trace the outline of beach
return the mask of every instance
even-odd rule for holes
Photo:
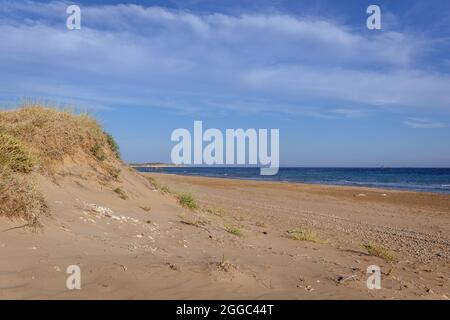
[[[121,183],[130,198],[123,200],[96,182],[75,176],[60,178],[57,184],[43,177],[36,177],[53,215],[42,218],[43,230],[32,232],[9,220],[0,219],[0,252],[3,258],[0,263],[0,298],[51,299],[348,299],[448,299],[450,293],[449,274],[450,197],[446,195],[375,189],[196,177],[151,173],[143,175],[128,168],[121,173]],[[81,290],[67,290],[66,285],[66,267],[77,264],[81,269]],[[381,271],[381,289],[367,289],[367,267],[377,265]],[[179,195],[190,193],[195,200],[197,207],[190,209],[179,204]]]
[[[377,1],[376,5],[361,1],[228,0],[224,1],[74,1],[0,0],[0,292],[0,300],[87,300],[132,300],[146,300],[124,308],[116,301],[98,306],[117,315],[143,307],[145,315],[213,317],[220,314],[279,317],[285,314],[303,317],[310,306],[315,317],[330,307],[347,315],[354,313],[359,300],[372,301],[366,312],[388,312],[388,300],[450,300],[450,1]],[[428,314],[437,308],[410,303]],[[323,309],[316,300],[330,300]]]

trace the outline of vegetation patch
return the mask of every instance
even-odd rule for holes
[[[243,234],[241,229],[237,226],[226,226],[225,229],[227,232],[236,236],[241,237]]]
[[[154,177],[148,176],[147,175],[147,179],[154,189],[159,191],[164,194],[168,194],[173,193],[171,189],[169,187],[160,185],[156,180]]]
[[[162,186],[160,189],[160,191],[164,194],[172,193],[171,189],[170,188],[166,186]]]
[[[198,227],[202,227],[209,223],[208,222],[208,221],[204,219],[198,218],[187,217],[185,214],[180,214],[179,216],[181,220],[179,221],[184,224]]]
[[[106,132],[104,132],[105,136],[106,136],[107,142],[111,150],[115,156],[119,159],[120,159],[120,151],[118,143],[117,143],[112,135]]]
[[[397,259],[396,258],[395,254],[386,248],[381,245],[373,243],[369,243],[364,245],[364,246],[369,254],[383,259],[388,262],[393,262]]]
[[[120,172],[120,158],[119,148],[112,136],[104,132],[100,125],[86,113],[75,113],[69,110],[63,110],[52,107],[44,106],[38,103],[29,103],[20,108],[0,111],[0,216],[5,216],[11,218],[22,218],[36,225],[39,215],[47,213],[48,209],[42,196],[36,189],[33,182],[33,176],[29,174],[34,171],[56,178],[59,172],[64,175],[69,174],[65,165],[67,160],[71,165],[77,164],[93,168],[99,183],[107,183],[113,179],[118,179]],[[116,189],[121,198],[127,198],[126,194]]]
[[[0,166],[10,169],[15,172],[28,173],[32,171],[33,167],[36,162],[36,160],[28,150],[28,148],[18,139],[6,133],[0,133]]]
[[[318,234],[315,231],[311,230],[295,230],[289,232],[289,237],[294,240],[301,241],[307,241],[322,244],[326,242],[319,238]]]
[[[118,168],[110,167],[109,169],[108,167],[108,171],[111,177],[117,180],[118,180],[121,172],[122,171]]]
[[[119,187],[113,190],[119,197],[120,198],[127,201],[128,197],[124,190]]]
[[[222,216],[226,215],[226,210],[222,208],[208,208],[204,210],[206,213],[214,215],[221,217],[224,217]]]
[[[159,190],[160,189],[160,185],[159,184],[156,180],[156,179],[150,176],[146,176],[147,179],[151,185],[155,190]]]
[[[222,271],[227,272],[238,270],[238,266],[230,262],[225,259],[225,254],[223,254],[222,257],[221,261],[216,263],[215,264],[218,269],[218,270]]]
[[[39,217],[44,214],[48,214],[49,210],[42,195],[35,187],[27,176],[13,172],[9,169],[0,167],[0,215],[12,219],[21,218],[28,222],[28,226],[36,227],[40,226]]]
[[[102,147],[97,143],[95,143],[91,148],[90,150],[95,157],[100,161],[102,161],[106,160],[106,155],[102,149]]]
[[[190,209],[194,209],[198,208],[198,204],[192,194],[184,193],[186,194],[180,194],[178,197],[179,202],[181,205]]]

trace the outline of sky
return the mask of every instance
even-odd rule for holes
[[[421,1],[385,0],[302,1],[298,0],[236,0],[100,1],[0,1],[0,108],[16,107],[25,101],[37,101],[63,106],[73,106],[94,116],[118,140],[124,160],[131,162],[170,162],[172,131],[178,128],[193,129],[193,120],[202,120],[204,128],[276,128],[280,130],[280,161],[283,166],[374,167],[450,167],[450,14],[450,2],[445,0]],[[66,7],[76,3],[81,9],[81,30],[66,29]],[[377,4],[381,10],[381,31],[366,28],[367,6]]]

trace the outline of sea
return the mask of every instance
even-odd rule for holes
[[[450,194],[450,168],[326,168],[284,167],[280,168],[278,174],[273,176],[260,176],[260,168],[250,167],[138,167],[137,170],[141,172],[155,172],[180,175],[238,179],[260,180],[284,182],[299,183],[332,185],[355,186],[428,192]]]

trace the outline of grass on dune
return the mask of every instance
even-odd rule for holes
[[[119,154],[119,148],[112,136],[106,133],[97,122],[86,113],[76,114],[70,111],[60,110],[52,107],[48,107],[37,104],[29,104],[21,108],[9,110],[0,112],[0,132],[13,137],[29,148],[31,153],[44,164],[51,163],[57,161],[62,161],[65,157],[82,153],[87,155],[91,154],[98,159],[109,159],[118,158]]]
[[[241,237],[243,234],[241,229],[237,226],[226,226],[225,229],[227,232],[236,236]]]
[[[179,214],[180,222],[184,224],[198,227],[202,227],[209,223],[208,222],[208,221],[202,218],[189,217],[185,214]]]
[[[294,240],[301,241],[307,241],[322,244],[326,242],[322,240],[315,231],[311,230],[295,230],[290,232],[289,233],[289,237]]]
[[[14,172],[4,167],[0,167],[0,216],[2,216],[13,219],[21,218],[28,222],[28,225],[35,227],[39,226],[39,218],[41,215],[48,214],[49,210],[44,198],[40,192],[36,190],[35,185],[25,176]]]
[[[181,205],[190,209],[196,209],[198,208],[198,204],[193,195],[188,193],[183,193],[185,194],[180,194],[178,197],[179,202]]]
[[[128,199],[128,195],[126,193],[122,188],[118,187],[113,190],[119,197],[120,198],[123,200],[127,200]]]
[[[119,166],[120,158],[119,148],[112,136],[104,132],[101,126],[86,113],[76,114],[70,111],[63,110],[34,103],[29,103],[20,108],[0,111],[0,216],[5,216],[11,218],[22,218],[34,223],[38,220],[39,215],[47,213],[48,209],[42,196],[33,183],[33,175],[34,171],[54,176],[62,166],[66,159],[95,168],[99,178],[108,181],[112,179],[118,179],[120,172]]]
[[[388,262],[393,262],[397,259],[396,258],[395,254],[388,249],[384,247],[381,245],[373,243],[369,243],[364,245],[364,246],[369,254],[383,259]]]
[[[6,133],[0,132],[0,167],[8,168],[15,172],[28,173],[32,171],[33,167],[36,163],[36,159],[30,152],[26,146],[18,139]]]

